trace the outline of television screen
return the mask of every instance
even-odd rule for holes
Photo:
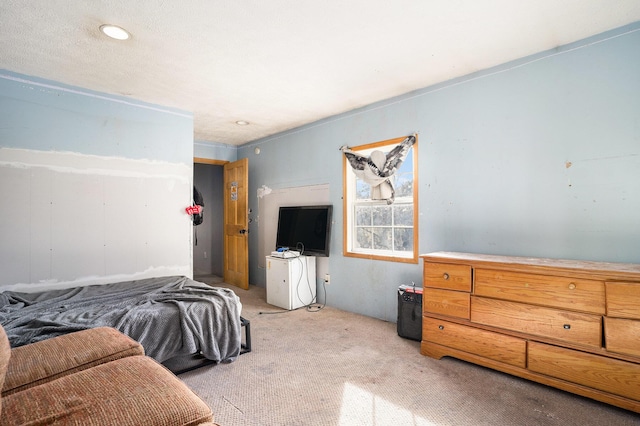
[[[299,251],[304,255],[325,256],[329,256],[331,227],[332,205],[324,205],[322,206],[302,206],[280,207],[279,211],[278,224],[276,239],[276,250],[285,247],[291,250],[295,250]]]

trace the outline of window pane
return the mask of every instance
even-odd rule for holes
[[[372,248],[372,240],[373,228],[369,227],[360,227],[356,229],[356,247],[359,248],[369,249]]]
[[[373,228],[373,249],[382,250],[393,250],[393,245],[392,236],[393,238],[392,228],[388,227],[382,228]]]
[[[366,206],[356,206],[356,226],[371,226],[371,221],[372,207]]]
[[[373,209],[373,226],[392,226],[392,210],[390,206],[374,206]]]
[[[400,204],[394,206],[394,226],[406,226],[413,227],[413,205],[407,204]]]
[[[359,179],[356,179],[356,199],[361,200],[363,200],[370,199],[371,195],[371,189],[370,185]]]
[[[413,228],[396,228],[394,231],[394,243],[396,251],[413,251]]]
[[[413,195],[413,178],[412,174],[399,174],[396,178],[394,187],[395,191],[395,198],[402,197],[409,197]]]

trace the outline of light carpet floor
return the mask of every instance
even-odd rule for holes
[[[265,289],[251,286],[248,291],[233,288],[243,304],[243,316],[251,321],[252,352],[240,356],[235,362],[209,366],[181,374],[180,378],[212,408],[217,423],[222,426],[265,425],[539,425],[585,426],[590,425],[640,425],[640,415],[588,399],[451,358],[436,360],[420,355],[418,342],[401,338],[397,334],[395,324],[327,307],[317,312],[304,310],[288,311],[266,304]],[[212,284],[224,286],[219,279],[210,278]],[[204,283],[208,277],[198,277]]]

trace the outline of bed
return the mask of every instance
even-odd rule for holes
[[[182,276],[173,276],[40,292],[30,293],[7,291],[0,293],[0,322],[6,331],[13,348],[79,330],[103,326],[116,328],[141,343],[147,355],[166,365],[174,372],[188,370],[200,364],[199,360],[207,362],[232,362],[239,356],[243,347],[241,332],[243,324],[240,314],[242,306],[236,294],[230,289],[210,286]]]

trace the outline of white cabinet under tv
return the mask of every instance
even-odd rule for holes
[[[282,258],[270,256],[266,256],[266,293],[267,303],[284,309],[291,310],[299,308],[316,302],[316,260],[315,256],[299,256],[288,258]]]

